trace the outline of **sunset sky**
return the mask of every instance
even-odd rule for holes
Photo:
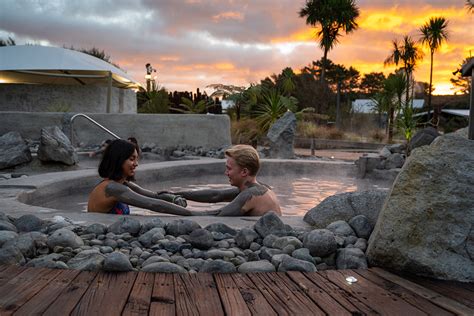
[[[5,39],[9,36],[15,39],[18,45],[30,43],[63,47],[63,45],[84,48],[96,47],[105,50],[111,59],[138,81],[144,82],[145,64],[150,62],[157,71],[157,82],[169,90],[203,90],[208,84],[219,83],[247,86],[291,66],[295,71],[321,58],[322,52],[315,40],[315,29],[305,24],[305,20],[298,17],[298,11],[305,5],[305,0],[255,0],[251,1],[173,0],[80,0],[0,0],[0,38]],[[468,12],[464,5],[466,0],[438,0],[432,1],[410,0],[399,1],[385,0],[359,0],[360,15],[358,19],[359,29],[351,34],[343,36],[335,49],[329,52],[329,57],[333,62],[354,67],[362,73],[381,71],[388,75],[394,67],[384,67],[383,61],[391,52],[391,41],[408,34],[414,38],[419,39],[419,27],[431,17],[443,16],[449,20],[449,41],[435,54],[434,73],[435,94],[453,94],[449,80],[463,59],[474,54],[474,14]],[[425,57],[416,70],[414,78],[418,81],[429,81],[429,52],[425,49]]]

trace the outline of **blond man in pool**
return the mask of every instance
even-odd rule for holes
[[[246,145],[237,145],[225,151],[226,158],[227,156],[225,174],[233,188],[225,190],[207,190],[176,192],[175,194],[179,195],[187,199],[199,202],[208,202],[213,203],[227,201],[232,201],[227,205],[215,211],[217,216],[260,216],[270,211],[274,211],[276,214],[281,215],[281,209],[277,198],[274,192],[266,185],[259,183],[256,178],[260,167],[260,160],[257,152],[252,146]]]

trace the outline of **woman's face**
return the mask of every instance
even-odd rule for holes
[[[138,166],[138,155],[136,150],[134,150],[133,154],[126,160],[124,162],[122,166],[123,176],[126,179],[135,175],[135,170]]]

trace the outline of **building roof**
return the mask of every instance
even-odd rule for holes
[[[10,46],[0,47],[0,83],[30,83],[69,84],[103,84],[107,82],[109,73],[112,75],[112,84],[117,87],[126,88],[136,88],[141,85],[126,73],[122,70],[103,60],[84,53],[69,49],[48,46],[28,45],[21,45],[17,46]]]
[[[376,104],[374,100],[370,99],[357,99],[352,102],[352,109],[354,113],[372,113],[374,112],[374,108]],[[413,102],[413,108],[416,109],[420,109],[422,108],[424,104],[424,100],[422,99],[414,99]]]

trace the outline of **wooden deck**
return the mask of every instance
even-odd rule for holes
[[[326,315],[374,314],[397,315],[474,315],[474,284],[435,281],[419,278],[404,278],[377,268],[366,270],[338,270],[309,273],[298,272],[239,274],[170,274],[135,272],[122,273],[90,272],[74,270],[59,270],[13,266],[0,266],[0,315],[189,315]],[[346,276],[354,276],[358,281],[349,285]]]

